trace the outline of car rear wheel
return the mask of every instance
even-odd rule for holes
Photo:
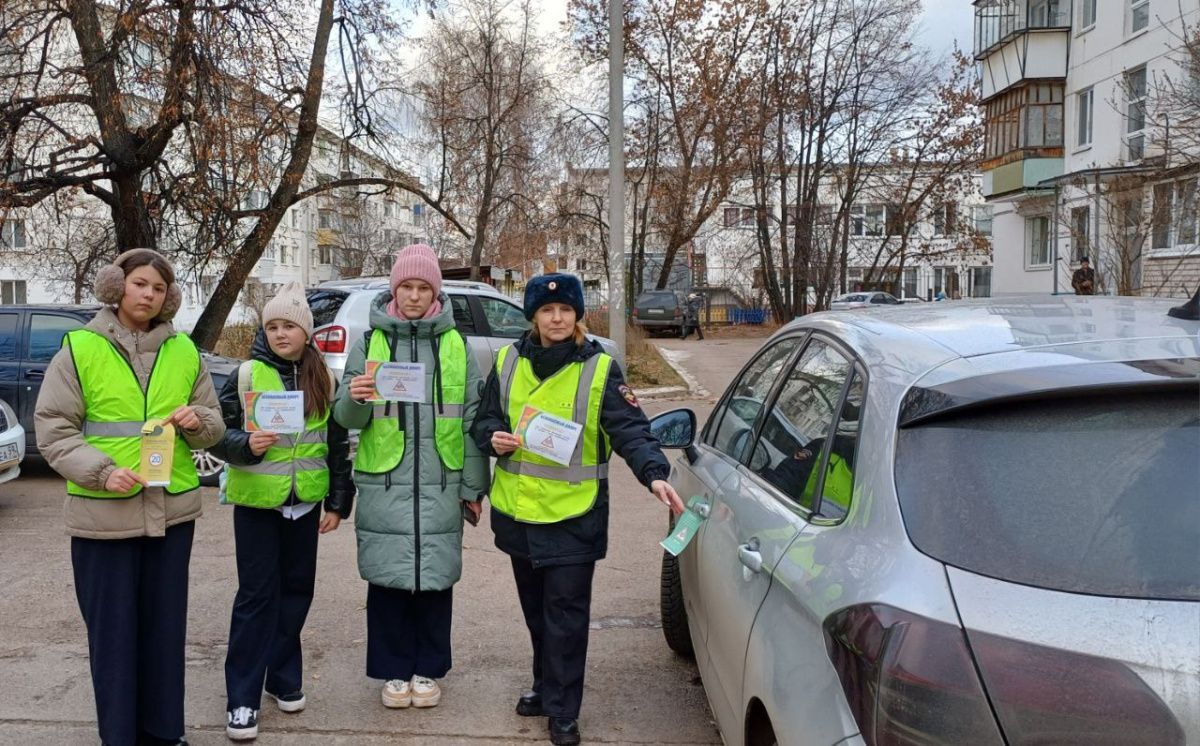
[[[664,551],[663,555],[660,580],[660,613],[663,632],[668,647],[673,651],[689,658],[695,654],[688,625],[687,613],[684,605],[682,585],[679,569],[678,558]]]
[[[193,463],[200,478],[200,485],[214,487],[219,485],[219,478],[225,462],[205,450],[192,450]]]

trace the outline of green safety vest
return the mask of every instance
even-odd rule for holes
[[[318,502],[328,494],[330,479],[327,460],[328,449],[327,436],[328,408],[323,413],[306,418],[304,433],[280,434],[278,441],[265,452],[260,463],[254,465],[236,466],[230,463],[226,491],[228,503],[258,508],[275,508],[284,504],[293,491],[301,502],[309,503]],[[284,391],[285,387],[278,371],[261,361],[251,361],[251,390],[258,392]]]
[[[141,457],[141,428],[148,419],[164,419],[189,401],[200,370],[200,355],[193,342],[184,334],[178,333],[163,342],[156,356],[145,392],[129,362],[108,339],[86,328],[69,332],[63,337],[75,365],[85,405],[84,438],[87,443],[109,456],[118,468],[139,469]],[[165,489],[170,494],[180,494],[198,488],[199,480],[191,455],[191,450],[182,437],[176,435],[170,483]],[[125,493],[91,490],[68,480],[67,489],[69,495],[92,498],[128,498],[141,491],[141,484]]]
[[[443,466],[447,469],[456,471],[464,469],[464,445],[463,418],[467,373],[467,350],[464,340],[457,330],[451,329],[442,334],[439,341],[439,361],[441,372],[441,390],[436,402],[430,403],[435,416],[435,445]],[[402,461],[406,444],[405,430],[400,426],[399,413],[405,402],[378,402],[374,405],[372,419],[361,433],[354,465],[356,471],[375,474],[391,472]],[[386,332],[375,328],[370,337],[366,360],[392,362],[392,353]]]
[[[599,480],[607,477],[607,460],[611,447],[600,426],[600,409],[612,359],[602,352],[582,362],[570,363],[543,381],[537,378],[528,359],[520,356],[512,344],[500,350],[496,364],[502,405],[512,427],[518,423],[526,406],[578,423],[583,429],[569,465],[564,466],[519,448],[508,456],[498,459],[490,494],[493,508],[516,520],[529,523],[554,523],[585,514],[593,507],[599,491]],[[599,458],[602,447],[605,458]]]
[[[826,470],[823,492],[823,500],[827,500],[839,506],[844,510],[848,509],[850,504],[853,481],[853,475],[845,460],[837,454],[830,452]],[[814,469],[810,475],[806,485],[804,494],[807,500],[806,504],[811,505],[816,492],[818,471]]]

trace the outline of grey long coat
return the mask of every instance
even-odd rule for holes
[[[355,518],[360,576],[372,584],[404,590],[441,590],[452,587],[462,575],[462,501],[476,501],[489,488],[489,461],[478,450],[468,433],[479,405],[482,378],[468,349],[463,425],[464,467],[461,471],[445,470],[436,450],[434,435],[435,416],[433,403],[405,404],[406,449],[400,463],[388,474],[353,473],[359,496]],[[403,321],[387,314],[386,308],[392,297],[385,291],[371,304],[370,325],[396,339],[396,361],[425,364],[427,399],[432,400],[434,364],[433,338],[455,327],[450,300],[441,293],[442,312],[431,320]],[[349,429],[363,429],[371,421],[372,405],[355,402],[349,395],[351,379],[365,371],[365,339],[358,339],[349,356],[333,410],[335,421]]]

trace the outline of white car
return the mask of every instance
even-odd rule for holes
[[[841,310],[863,308],[867,308],[878,305],[898,305],[902,302],[889,293],[880,291],[863,291],[861,292],[847,293],[833,300],[830,305],[830,310]]]
[[[25,432],[12,408],[4,401],[0,399],[0,484],[17,478],[20,473],[20,465],[24,457],[26,436]]]

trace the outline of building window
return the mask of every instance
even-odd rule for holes
[[[1077,94],[1077,145],[1081,147],[1092,144],[1094,91],[1091,87]]]
[[[956,231],[957,204],[953,202],[946,202],[940,204],[935,208],[933,216],[934,230],[934,234],[938,236],[951,235]]]
[[[739,225],[740,217],[740,212],[739,208],[733,207],[727,207],[723,209],[723,227],[735,227]]]
[[[707,258],[705,253],[698,252],[692,254],[692,268],[693,272],[692,285],[698,287],[703,287],[708,285],[707,274]]]
[[[1031,0],[1028,13],[1028,24],[1030,28],[1049,28],[1067,26],[1066,8],[1070,5],[1069,0]]]
[[[1063,85],[1055,83],[1036,83],[1011,91],[996,97],[985,105],[985,158],[995,158],[1022,148],[1062,147],[1063,141]]]
[[[291,227],[296,228],[300,226],[300,208],[293,208],[291,211]]]
[[[328,244],[318,244],[318,264],[323,265],[328,265],[332,263],[332,246]]]
[[[918,291],[918,269],[914,267],[906,267],[903,271],[903,282],[902,297],[909,298],[917,297]]]
[[[1131,33],[1136,33],[1148,27],[1150,16],[1150,0],[1130,0],[1130,23]]]
[[[577,258],[575,263],[575,267],[576,271],[587,271],[587,260],[583,258]]]
[[[1197,217],[1197,179],[1191,179],[1183,181],[1155,185],[1152,221],[1152,245],[1154,249],[1188,248],[1196,244],[1198,232]]]
[[[982,298],[991,297],[991,283],[992,267],[976,267],[971,269],[971,288],[970,293],[971,297]]]
[[[1049,217],[1043,217],[1026,218],[1026,268],[1049,266],[1050,262],[1050,234]]]
[[[885,222],[888,211],[883,204],[856,204],[851,207],[850,214],[851,228],[850,233],[854,236],[884,236]]]
[[[1126,122],[1126,141],[1129,160],[1140,160],[1144,153],[1146,117],[1147,73],[1145,66],[1126,72],[1124,81],[1127,99]]]
[[[0,282],[0,304],[7,305],[17,305],[27,303],[26,280],[4,280]]]
[[[27,243],[27,239],[26,228],[24,219],[7,219],[0,222],[0,248],[15,249],[21,249],[26,247]]]
[[[244,209],[249,210],[263,210],[267,205],[269,197],[266,191],[256,189],[250,191],[245,200],[244,205]]]
[[[286,266],[289,262],[289,247],[287,243],[281,242],[279,247],[280,259],[279,263]]]
[[[1084,257],[1090,256],[1090,210],[1087,206],[1071,208],[1070,219],[1070,226],[1072,246],[1072,260],[1077,263]]]
[[[389,201],[385,201],[384,205],[383,210],[384,217],[392,217],[394,210],[394,205]]]
[[[329,209],[320,209],[318,212],[318,228],[329,230],[334,229],[336,225],[336,216],[333,210]]]
[[[973,209],[974,227],[977,234],[984,236],[992,236],[993,214],[993,207],[990,205],[976,205]]]
[[[1096,20],[1096,16],[1097,0],[1080,0],[1081,12],[1080,25],[1082,29],[1087,29],[1094,25]]]

